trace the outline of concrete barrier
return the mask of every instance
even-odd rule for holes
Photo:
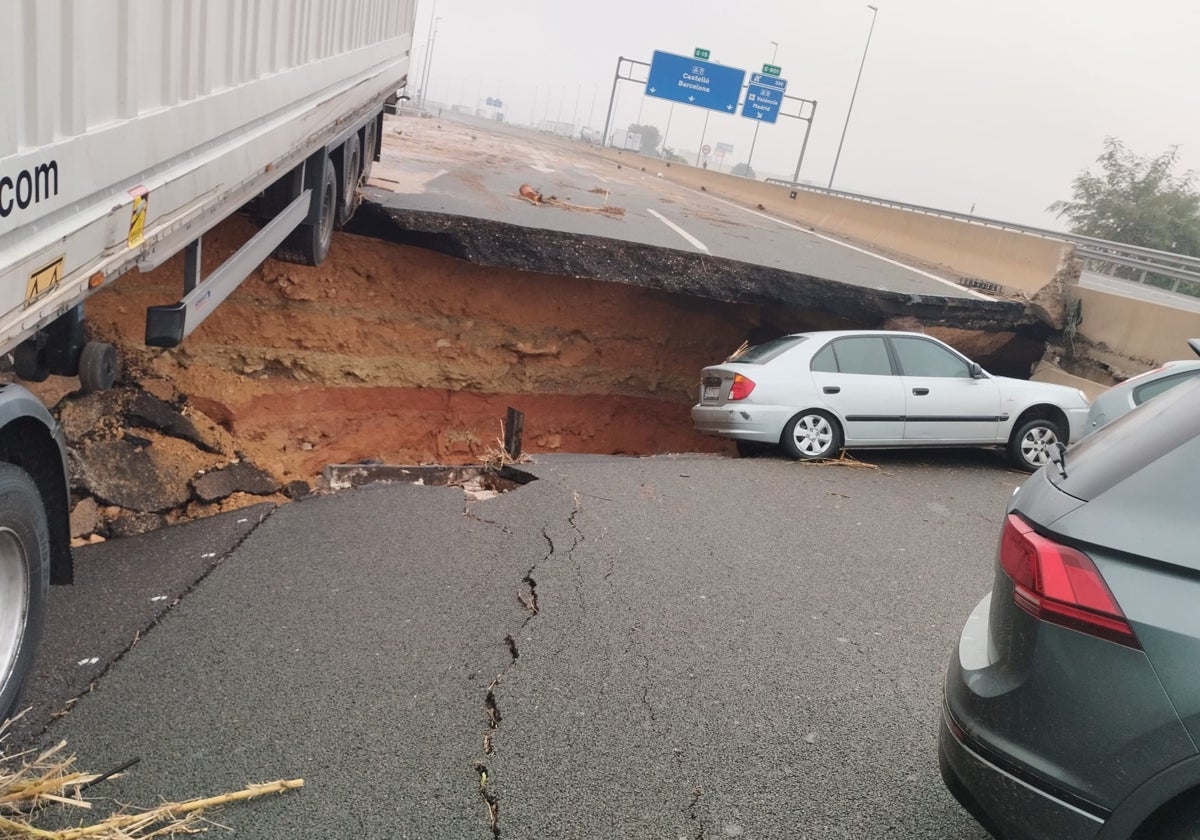
[[[1056,280],[1070,284],[1077,275],[1073,246],[1059,241],[840,197],[786,187],[662,160],[615,149],[603,149],[601,155],[625,166],[636,167],[692,189],[703,189],[753,208],[760,205],[765,211],[826,233],[847,237],[946,274],[951,279],[967,278],[989,281],[1031,299]]]
[[[1094,344],[1102,344],[1112,351],[1131,360],[1134,367],[1143,370],[1172,359],[1190,359],[1195,356],[1186,344],[1186,339],[1200,337],[1200,314],[1114,294],[1075,286],[1070,289],[1071,294],[1082,303],[1078,334]]]

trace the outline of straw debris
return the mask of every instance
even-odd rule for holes
[[[89,813],[94,810],[94,803],[84,798],[83,791],[106,780],[119,777],[136,759],[104,774],[89,774],[75,769],[75,756],[65,754],[66,742],[61,742],[41,752],[27,751],[9,754],[2,748],[10,722],[0,725],[0,839],[15,840],[34,838],[41,840],[128,840],[189,834],[205,830],[206,814],[220,806],[303,787],[303,779],[281,780],[264,784],[252,784],[241,790],[216,796],[167,803],[145,810],[136,810],[128,807],[92,823],[59,830],[47,830],[34,825],[38,818],[46,815],[50,806],[63,806]],[[61,821],[61,812],[56,808],[56,815]]]

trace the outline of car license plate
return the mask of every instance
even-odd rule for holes
[[[714,401],[719,400],[720,394],[720,385],[705,385],[703,389],[703,400],[708,401]]]

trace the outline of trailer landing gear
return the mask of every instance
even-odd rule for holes
[[[118,366],[115,348],[111,344],[87,340],[85,336],[82,304],[78,305],[52,322],[48,326],[20,344],[13,350],[13,370],[20,379],[30,382],[43,382],[52,374],[63,376],[79,376],[84,393],[106,390],[112,386],[117,376]]]

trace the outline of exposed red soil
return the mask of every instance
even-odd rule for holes
[[[701,369],[736,349],[759,318],[757,307],[724,304],[612,283],[487,268],[424,251],[340,233],[322,267],[307,268],[269,260],[177,349],[163,351],[143,346],[145,307],[179,297],[181,268],[178,257],[151,274],[127,276],[89,299],[87,316],[94,333],[118,344],[132,376],[161,396],[186,395],[188,403],[231,432],[236,449],[283,481],[313,478],[325,464],[373,458],[393,463],[472,463],[498,447],[506,407],[525,411],[525,450],[532,453],[559,451],[640,455],[673,451],[728,451],[729,443],[693,433],[689,413]],[[205,239],[205,261],[215,267],[249,232],[248,222],[235,217]]]

